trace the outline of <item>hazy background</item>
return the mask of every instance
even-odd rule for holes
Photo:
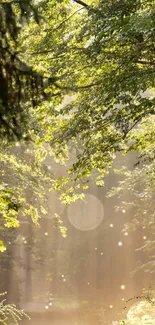
[[[135,250],[143,245],[149,234],[145,228],[132,233],[123,233],[122,230],[125,223],[130,220],[134,212],[132,208],[128,213],[126,211],[116,212],[114,207],[119,204],[116,198],[106,198],[107,193],[112,186],[116,185],[119,177],[112,173],[106,178],[104,188],[92,184],[87,192],[84,202],[78,201],[68,207],[60,204],[55,193],[51,193],[48,197],[47,204],[51,212],[40,220],[40,228],[36,228],[29,220],[21,225],[20,229],[13,232],[8,253],[1,258],[1,292],[7,289],[9,301],[18,304],[33,317],[31,321],[24,320],[23,325],[51,324],[56,325],[88,325],[109,324],[113,320],[119,319],[129,306],[126,302],[129,298],[140,295],[143,288],[147,289],[154,278],[153,274],[139,270],[133,276],[132,273],[136,268],[149,260],[149,253]],[[67,230],[67,238],[63,238],[59,230],[53,226],[53,217],[55,212],[59,212]],[[126,164],[128,167],[132,167],[135,159],[132,155],[127,158],[117,158],[116,165]],[[50,158],[44,162],[56,173],[61,173],[61,167],[57,167]]]

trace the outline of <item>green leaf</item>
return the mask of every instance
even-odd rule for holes
[[[4,253],[2,252],[6,251],[6,246],[5,248],[4,244],[2,240],[0,240],[0,252]]]

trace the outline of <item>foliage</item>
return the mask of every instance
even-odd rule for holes
[[[150,252],[150,254],[154,247],[154,242],[153,235],[155,231],[154,220],[155,216],[153,203],[155,194],[155,178],[154,174],[155,170],[154,142],[155,124],[154,117],[149,117],[142,119],[141,124],[138,125],[135,130],[132,131],[130,138],[133,144],[131,145],[132,149],[136,150],[139,156],[138,162],[132,171],[127,168],[123,167],[122,166],[121,170],[114,171],[122,176],[123,176],[123,180],[120,181],[117,187],[111,189],[110,193],[107,195],[112,196],[116,195],[120,203],[120,205],[116,207],[117,211],[122,210],[127,212],[128,210],[132,209],[133,213],[131,218],[130,223],[126,224],[124,228],[124,232],[129,231],[135,231],[139,228],[149,230],[150,238],[146,238],[145,244],[137,250],[141,250],[142,249]],[[141,266],[141,267],[154,272],[154,256],[150,255],[150,259],[148,263]]]
[[[0,323],[4,325],[18,325],[19,323],[19,321],[21,321],[23,317],[29,317],[23,312],[25,311],[20,310],[15,306],[17,305],[11,304],[6,304],[6,299],[3,299],[0,303]],[[0,295],[1,297],[7,294],[5,293],[1,294]]]
[[[11,220],[15,222],[17,214],[8,210],[9,201],[3,199],[9,191],[13,191],[9,200],[15,199],[18,204],[23,215],[28,214],[36,221],[39,215],[38,210],[35,205],[35,196],[43,198],[44,187],[43,182],[49,182],[49,187],[53,188],[59,192],[61,200],[66,204],[84,197],[83,193],[88,187],[88,183],[93,175],[93,180],[99,186],[104,185],[104,177],[112,167],[117,151],[125,154],[130,151],[138,151],[143,165],[137,166],[133,173],[126,171],[126,181],[120,185],[118,190],[119,194],[132,184],[132,192],[136,208],[139,195],[145,196],[144,202],[150,209],[154,191],[149,187],[154,181],[154,144],[153,140],[154,125],[149,122],[154,120],[154,45],[155,31],[154,27],[155,11],[155,4],[154,0],[146,1],[113,1],[90,1],[86,3],[82,1],[40,1],[38,6],[35,1],[19,2],[14,1],[8,5],[6,0],[2,3],[1,8],[3,34],[1,38],[1,46],[4,57],[1,61],[1,79],[5,88],[6,98],[0,96],[2,109],[9,114],[6,120],[2,114],[2,120],[9,121],[2,123],[2,136],[9,139],[19,138],[30,139],[33,143],[24,154],[26,160],[31,156],[32,167],[21,159],[20,164],[14,155],[10,155],[10,149],[2,148],[1,160],[3,164],[9,165],[18,179],[13,186],[9,184],[7,189],[2,188],[2,203],[6,212],[11,214]],[[50,181],[48,172],[43,169],[42,163],[48,153],[57,161],[65,165],[66,172],[59,178],[53,177]],[[36,193],[30,203],[24,183],[25,178],[31,192]],[[140,223],[139,209],[132,223]],[[139,180],[146,191],[136,190]],[[7,26],[6,22],[7,16],[10,11],[11,18]],[[150,222],[154,216],[152,211]]]
[[[19,53],[18,45],[20,40],[22,30],[28,25],[34,24],[35,29],[41,28],[42,23],[45,19],[45,17],[41,15],[44,8],[50,4],[53,5],[53,1],[47,1],[45,6],[44,1],[37,6],[36,1],[30,0],[26,1],[20,0],[18,1],[14,0],[10,2],[5,0],[0,2],[0,16],[1,20],[0,27],[1,34],[0,39],[0,48],[1,52],[0,57],[0,119],[1,123],[0,132],[1,137],[8,139],[10,141],[18,139],[30,139],[29,129],[35,129],[35,121],[33,118],[33,112],[38,103],[48,99],[48,95],[44,92],[48,85],[54,82],[54,77],[50,73],[50,76],[44,75],[43,71],[36,71],[33,66],[29,65]],[[41,7],[40,12],[39,11],[39,7]]]
[[[153,287],[150,287],[149,290],[143,290],[143,292],[142,296],[138,296],[130,299],[126,302],[132,302],[132,304],[128,310],[128,311],[124,320],[119,321],[115,321],[111,324],[114,325],[153,325],[154,323],[155,309],[155,302],[154,298],[155,292]],[[139,301],[135,303],[133,303],[135,299]]]
[[[34,223],[38,225],[38,220],[40,216],[47,213],[45,206],[46,193],[49,189],[52,175],[42,163],[47,155],[46,145],[39,141],[42,131],[41,124],[37,122],[42,120],[42,116],[41,111],[47,117],[48,113],[52,110],[51,104],[47,103],[48,95],[44,90],[55,81],[55,77],[52,79],[53,72],[47,73],[40,68],[30,60],[27,63],[28,54],[23,55],[27,47],[27,35],[33,26],[33,34],[40,35],[41,28],[45,29],[47,23],[44,18],[47,17],[49,25],[51,20],[51,28],[60,19],[66,15],[66,0],[62,6],[61,2],[48,1],[48,2],[41,1],[38,7],[35,1],[29,1],[14,1],[10,2],[6,1],[1,2],[0,7],[1,23],[0,28],[1,34],[0,45],[1,49],[0,68],[1,73],[0,76],[1,88],[0,97],[1,102],[0,109],[0,118],[1,122],[0,133],[3,141],[2,141],[0,157],[2,173],[1,180],[2,184],[0,194],[1,216],[0,224],[1,236],[5,233],[5,228],[17,228],[21,222],[24,222],[28,215],[31,217]],[[57,224],[63,236],[66,236],[66,229],[62,225],[60,219],[57,217]],[[44,111],[36,106],[45,100]],[[4,251],[6,248],[2,239],[0,245],[0,250]],[[23,139],[22,144],[15,142],[19,140]],[[51,19],[51,14],[56,13],[53,17],[53,22]],[[33,140],[25,145],[24,141]],[[60,14],[60,18],[57,17],[57,9]],[[59,39],[55,38],[56,47]],[[42,31],[41,37],[47,32]],[[22,36],[22,49],[20,45]],[[36,147],[32,142],[36,141]],[[60,99],[57,103],[62,99],[59,94]],[[60,29],[59,34],[63,31]],[[31,36],[29,40],[31,43]],[[36,133],[38,136],[36,140]]]
[[[130,209],[131,204],[134,211],[131,223],[126,225],[124,230],[135,230],[139,227],[148,227],[154,235],[154,212],[153,208],[154,194],[154,137],[155,133],[154,122],[154,76],[155,4],[154,0],[144,1],[135,0],[87,1],[39,1],[15,1],[10,2],[4,1],[0,3],[0,34],[0,135],[3,139],[0,150],[0,165],[2,172],[0,191],[0,206],[1,210],[0,223],[1,236],[0,247],[1,253],[5,250],[12,235],[12,228],[17,228],[29,215],[37,226],[39,217],[47,214],[46,195],[51,188],[59,192],[61,201],[66,204],[73,202],[78,198],[82,199],[89,185],[89,180],[95,182],[97,186],[104,186],[104,178],[112,167],[118,151],[124,155],[134,151],[138,154],[137,163],[133,170],[123,169],[117,172],[124,176],[118,187],[111,190],[110,195],[118,195],[122,205],[116,208],[125,210]],[[58,178],[45,168],[43,163],[49,153],[58,162],[64,165],[65,173]],[[7,310],[12,313],[14,324],[22,314],[17,312],[15,306],[7,307],[1,302],[2,317]],[[66,237],[66,228],[62,225],[59,215],[53,216],[54,225],[60,229],[62,236]],[[152,251],[154,240],[150,237],[142,248]],[[148,265],[142,266],[154,270],[154,256],[151,256]],[[9,319],[4,317],[1,322],[6,325]],[[122,325],[131,323],[127,320],[119,322]],[[16,139],[22,140],[21,145],[16,143]]]
[[[0,40],[0,112],[0,119],[1,123],[0,132],[1,137],[10,139],[19,138],[26,136],[26,126],[28,118],[29,110],[26,104],[25,100],[29,101],[35,97],[38,92],[37,89],[41,83],[41,78],[34,73],[32,68],[28,66],[18,58],[18,51],[17,49],[18,39],[23,23],[31,19],[32,14],[38,23],[39,17],[35,8],[32,0],[24,1],[14,1],[10,2],[6,1],[1,1],[0,6],[0,29],[1,33]],[[23,94],[23,88],[25,89]]]
[[[39,167],[35,166],[30,166],[24,162],[24,157],[19,159],[18,155],[11,153],[10,148],[3,148],[0,155],[2,176],[1,177],[0,197],[1,217],[0,222],[1,232],[3,232],[5,227],[8,228],[17,228],[19,225],[19,220],[29,214],[33,220],[37,225],[39,216],[38,211],[35,206],[35,197],[38,196],[41,200],[43,197],[43,188],[40,180],[39,179]],[[3,242],[1,240],[1,250],[4,250]],[[43,172],[41,175],[43,180]],[[9,184],[7,183],[9,180]],[[34,198],[34,202],[32,201]],[[45,176],[44,179],[45,182]]]
[[[67,145],[75,144],[79,149],[77,159],[69,172],[69,180],[75,174],[74,180],[85,179],[96,169],[103,176],[112,164],[116,151],[121,151],[129,143],[131,131],[141,122],[142,118],[154,115],[154,96],[148,98],[144,91],[154,88],[154,63],[152,59],[154,51],[154,1],[149,1],[146,6],[145,1],[102,1],[98,1],[95,6],[91,1],[89,6],[81,1],[75,1],[71,6],[67,0],[55,3],[51,0],[47,2],[41,1],[37,8],[40,19],[39,25],[31,19],[29,25],[25,28],[20,30],[20,39],[17,44],[19,60],[23,59],[26,65],[33,67],[33,71],[40,74],[47,79],[45,93],[50,94],[51,100],[31,111],[30,119],[38,123],[34,133],[30,132],[30,136],[34,140],[50,142],[54,155],[66,158],[67,152]],[[58,105],[65,94],[72,94],[77,92],[70,104],[58,109]],[[77,7],[74,3],[81,5],[84,7]],[[31,106],[27,98],[26,103]]]
[[[19,49],[22,53],[25,48],[25,60],[34,66],[37,71],[43,71],[50,79],[50,73],[54,70],[55,80],[45,91],[52,95],[47,112],[47,103],[38,107],[34,114],[36,119],[40,115],[39,128],[43,130],[41,136],[36,135],[35,140],[40,143],[46,141],[51,145],[51,154],[60,161],[65,160],[74,155],[73,164],[68,169],[68,175],[62,177],[54,183],[54,187],[62,193],[62,199],[66,204],[78,198],[81,192],[86,189],[88,180],[95,170],[96,185],[102,185],[104,177],[112,166],[117,151],[124,152],[131,150],[137,150],[141,140],[147,152],[147,144],[141,136],[134,136],[138,126],[143,125],[144,120],[154,116],[154,94],[148,96],[147,91],[154,89],[154,63],[152,59],[154,51],[154,1],[150,1],[146,4],[138,1],[107,1],[99,1],[95,4],[86,5],[76,1],[83,6],[78,8],[75,4],[68,6],[64,16],[60,18],[61,22],[56,25],[54,17],[46,28],[42,24],[42,35],[33,23],[22,35]],[[44,13],[49,17],[51,10],[59,9],[50,2],[49,7],[43,4]],[[59,106],[60,101],[67,92],[71,97],[67,104]],[[32,42],[35,34],[35,43]],[[77,151],[73,153],[72,147]],[[134,140],[137,144],[133,147]],[[55,88],[59,92],[54,92]],[[148,131],[146,127],[146,137]]]
[[[53,201],[51,206],[47,205],[47,198],[50,193],[50,189],[54,178],[53,170],[48,170],[47,166],[43,164],[43,160],[46,158],[47,152],[45,148],[35,147],[29,144],[26,145],[17,143],[17,146],[1,146],[0,159],[1,176],[0,197],[0,206],[1,210],[0,223],[0,234],[1,238],[0,245],[0,250],[4,251],[11,241],[12,231],[17,228],[23,223],[31,223],[31,219],[35,226],[39,226],[40,217],[46,217],[47,213],[50,214],[53,219],[53,224],[61,233],[63,237],[66,237],[66,230],[58,214],[54,214],[59,211],[53,210]]]

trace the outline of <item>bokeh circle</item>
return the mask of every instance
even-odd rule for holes
[[[68,208],[68,218],[71,224],[77,229],[83,231],[88,231],[92,230],[96,228],[100,225],[103,220],[104,216],[104,210],[103,205],[100,200],[93,195],[91,194],[86,194],[84,199],[82,200],[78,200],[74,203],[71,203]]]

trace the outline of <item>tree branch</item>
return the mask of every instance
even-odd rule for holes
[[[124,133],[122,139],[124,140],[130,131],[134,128],[135,128],[136,125],[140,122],[141,118],[138,118],[132,125],[128,130],[128,131]]]
[[[75,2],[83,6],[84,8],[89,9],[90,9],[89,5],[84,2],[80,0],[72,0]]]
[[[148,61],[138,60],[137,63],[144,65],[151,65],[155,66],[155,61]]]
[[[81,86],[72,86],[74,87],[68,86],[62,86],[57,83],[58,82],[53,82],[52,78],[51,80],[52,82],[56,88],[63,90],[69,90],[75,92],[81,89],[88,89],[92,87],[97,86],[101,83],[100,82],[92,83],[87,85]],[[50,82],[50,77],[49,80]]]
[[[77,13],[83,9],[81,8],[77,10],[74,12],[74,13],[64,20],[57,26],[55,26],[57,27],[53,29],[53,32],[60,28],[63,24],[69,20]]]

